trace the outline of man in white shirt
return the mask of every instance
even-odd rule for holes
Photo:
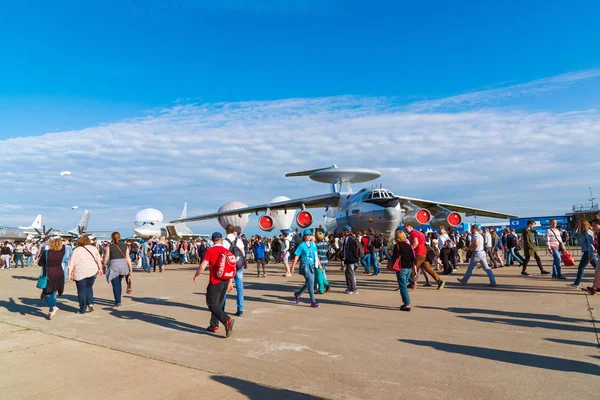
[[[462,284],[467,284],[477,263],[480,263],[482,267],[488,275],[490,282],[489,286],[496,286],[496,282],[495,277],[486,260],[486,254],[484,250],[484,241],[483,237],[479,232],[479,228],[476,224],[471,227],[471,241],[470,250],[472,250],[472,255],[471,260],[463,278],[456,278]]]
[[[222,246],[230,251],[236,258],[238,263],[242,263],[245,264],[245,254],[244,245],[241,239],[239,238],[237,233],[232,225],[228,225],[226,228],[226,237],[222,242]],[[243,317],[244,299],[243,276],[244,268],[242,264],[238,264],[234,280],[236,292],[237,311],[235,315],[239,317]],[[234,245],[240,250],[236,250],[232,251],[231,246]],[[223,309],[225,309],[226,301],[226,295],[223,302]],[[243,258],[243,260],[239,258]]]
[[[550,229],[547,230],[546,235],[546,241],[547,245],[548,253],[552,255],[553,259],[552,278],[564,280],[566,277],[562,275],[561,266],[561,256],[562,250],[564,246],[561,236],[561,232],[557,228],[557,221],[554,219],[550,219]]]
[[[498,263],[492,252],[492,236],[487,227],[482,230],[482,234],[484,242],[484,251],[488,260],[490,260],[492,264],[492,268],[494,269],[498,268]]]

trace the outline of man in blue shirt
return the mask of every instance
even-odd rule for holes
[[[265,260],[266,246],[261,237],[257,236],[254,244],[253,245],[254,255],[257,266],[257,277],[266,277],[265,264]],[[260,268],[262,264],[262,274],[261,276]]]

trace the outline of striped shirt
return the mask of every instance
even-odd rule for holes
[[[325,268],[328,266],[328,255],[329,247],[330,247],[327,241],[326,240],[322,240],[316,244],[317,248],[317,254],[322,267]]]
[[[546,233],[546,238],[547,246],[551,248],[559,248],[562,243],[561,232],[557,229],[548,229]]]

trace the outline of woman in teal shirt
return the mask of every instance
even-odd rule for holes
[[[303,241],[296,249],[294,253],[295,257],[291,269],[291,273],[293,274],[296,264],[300,259],[300,265],[299,274],[305,277],[305,282],[298,292],[294,293],[296,304],[300,304],[300,297],[307,288],[311,299],[311,307],[318,308],[319,306],[315,299],[314,293],[315,269],[320,267],[319,261],[317,255],[317,248],[315,244],[312,240],[312,230],[306,229],[303,234]]]

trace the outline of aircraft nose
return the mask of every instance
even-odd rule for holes
[[[398,220],[399,220],[400,216],[400,211],[394,207],[388,207],[384,209],[384,219],[389,221]]]

